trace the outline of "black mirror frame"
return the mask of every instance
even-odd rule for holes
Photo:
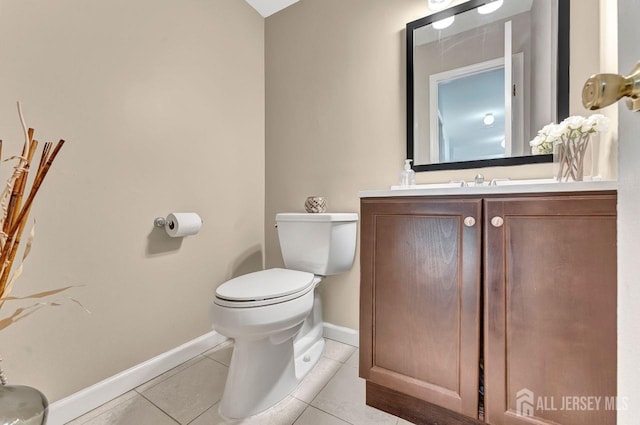
[[[413,34],[414,30],[442,19],[474,9],[490,2],[486,0],[471,0],[467,2],[406,24],[406,68],[407,150],[407,159],[414,159],[414,81]],[[558,0],[558,23],[557,94],[557,122],[560,122],[569,116],[569,97],[570,83],[569,79],[570,53],[570,0]],[[413,170],[417,172],[477,168],[497,166],[507,166],[540,163],[553,162],[553,154],[547,154],[483,160],[412,165]]]

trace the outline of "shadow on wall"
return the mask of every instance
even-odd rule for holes
[[[263,270],[264,268],[262,247],[259,245],[255,245],[247,250],[233,262],[230,279],[250,273]]]
[[[179,250],[182,244],[184,237],[169,237],[164,229],[159,227],[154,226],[147,237],[147,243],[145,253],[146,257],[153,257],[168,254]]]

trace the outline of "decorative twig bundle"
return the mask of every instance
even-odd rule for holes
[[[21,155],[7,159],[16,161],[13,172],[7,181],[4,189],[0,196],[0,230],[0,308],[8,298],[14,283],[22,271],[22,266],[12,275],[12,270],[23,232],[34,200],[56,157],[64,144],[64,139],[54,145],[49,142],[45,143],[30,188],[28,180],[29,173],[32,169],[32,164],[39,142],[33,138],[34,130],[26,126],[19,101],[18,103],[18,112],[24,133],[25,139]],[[23,259],[24,260],[29,252],[33,235],[33,231],[27,242]],[[0,157],[2,149],[2,141],[0,141]],[[26,200],[22,200],[26,193]]]
[[[556,178],[559,182],[576,181],[583,181],[584,175],[584,161],[587,149],[589,145],[591,134],[586,133],[572,138],[562,137],[561,142],[556,145],[556,151],[558,166]]]

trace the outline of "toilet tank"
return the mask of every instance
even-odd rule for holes
[[[354,213],[280,213],[275,216],[282,256],[287,269],[310,272],[319,275],[326,276],[342,273],[350,270],[353,264],[355,253],[358,215]]]

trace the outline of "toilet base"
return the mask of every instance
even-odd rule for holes
[[[262,340],[252,341],[240,341],[236,340],[233,352],[223,397],[220,404],[220,412],[225,418],[238,419],[254,415],[267,409],[282,399],[294,389],[298,382],[295,373],[293,346],[292,339],[279,344],[274,344],[267,338]]]
[[[311,370],[319,360],[323,351],[325,343],[324,339],[319,339],[321,340],[315,342],[307,351],[297,356],[295,360],[295,370],[298,382],[300,382]]]
[[[321,356],[325,343],[323,338],[322,303],[316,287],[312,308],[304,321],[293,327],[263,338],[236,338],[225,389],[219,408],[220,415],[229,419],[241,419],[261,413],[276,404],[290,394],[317,363]]]
[[[317,287],[315,287],[314,300],[312,310],[303,323],[302,327],[294,341],[294,350],[296,358],[295,364],[296,370],[296,377],[300,382],[318,361],[322,353],[325,343],[323,336],[322,300]]]
[[[294,357],[293,339],[274,346],[269,339],[257,341],[237,341],[234,348],[224,394],[219,407],[220,414],[225,418],[234,419],[241,419],[261,413],[276,404],[290,394],[297,386],[301,380],[317,363],[324,347],[324,340],[322,339],[313,344],[306,352]],[[241,368],[233,367],[241,364]]]

